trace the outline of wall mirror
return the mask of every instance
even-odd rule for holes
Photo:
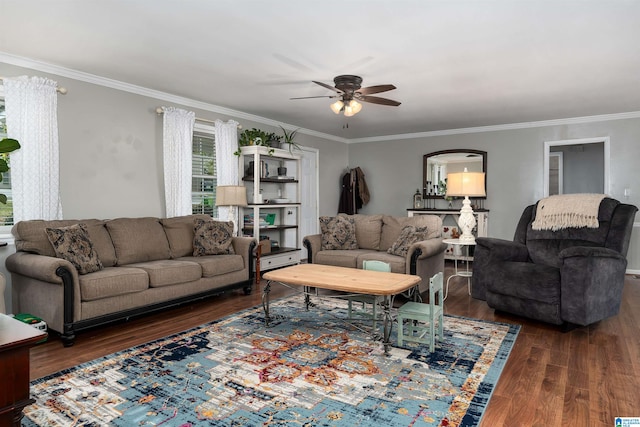
[[[431,153],[423,156],[423,198],[440,198],[444,197],[444,182],[448,173],[463,172],[465,167],[470,172],[485,172],[485,193],[486,195],[487,152],[478,150],[466,149],[450,149]]]

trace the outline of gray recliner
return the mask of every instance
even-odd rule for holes
[[[577,325],[585,326],[617,314],[620,306],[627,262],[626,257],[637,207],[606,197],[601,203],[598,211],[599,228],[567,228],[555,231],[547,230],[532,230],[532,223],[535,218],[537,204],[529,206],[524,210],[517,227],[513,241],[490,238],[477,238],[473,264],[472,297],[484,300],[494,309],[553,324],[569,327]]]

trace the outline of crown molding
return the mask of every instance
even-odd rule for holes
[[[51,64],[11,54],[0,52],[0,62],[31,69],[97,85],[106,87],[181,105],[252,121],[272,126],[281,126],[292,129],[297,126],[235,110],[152,89]],[[636,118],[640,118],[640,111],[629,112],[529,122],[442,130],[349,139],[304,128],[299,128],[299,133],[348,144],[355,143],[378,142],[393,141],[472,133],[489,132],[540,127],[574,124]]]
[[[374,137],[357,138],[348,140],[349,143],[380,142],[384,141],[422,138],[460,134],[501,131],[506,130],[522,129],[551,126],[597,122],[626,119],[640,118],[640,111],[630,112],[579,117],[530,122],[486,126],[432,131],[426,132],[412,133]]]
[[[93,84],[139,95],[189,107],[226,115],[238,119],[244,119],[272,126],[282,126],[286,128],[294,129],[298,126],[284,123],[263,117],[184,97],[124,82],[51,64],[27,58],[0,52],[0,61],[12,65],[35,70]],[[348,143],[348,139],[303,128],[299,128],[299,133],[339,142]]]

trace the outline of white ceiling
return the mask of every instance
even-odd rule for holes
[[[602,0],[597,1],[455,0],[440,1],[418,0],[261,0],[102,0],[0,0],[0,52],[15,55],[200,101],[346,139],[350,139],[640,111],[640,1]],[[293,97],[330,95],[329,91],[310,82],[315,79],[333,85],[333,77],[342,73],[363,76],[363,86],[393,83],[398,89],[377,95],[403,102],[398,108],[364,103],[362,111],[351,119],[331,113],[328,99],[289,100]]]

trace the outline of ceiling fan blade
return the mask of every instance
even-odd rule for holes
[[[372,96],[360,96],[356,99],[366,102],[384,105],[391,106],[397,106],[401,105],[401,103],[393,100],[380,97]]]
[[[328,89],[336,92],[341,94],[344,92],[334,87],[324,83],[317,81],[312,81],[312,82],[324,87]]]
[[[290,98],[290,100],[304,99],[319,98],[335,98],[338,96],[336,95],[324,95],[322,96],[314,96],[302,97],[298,97]]]
[[[386,85],[381,85],[371,86],[359,89],[355,92],[359,92],[362,95],[367,95],[372,94],[379,93],[392,90],[397,88],[393,85],[391,84],[384,84]]]

